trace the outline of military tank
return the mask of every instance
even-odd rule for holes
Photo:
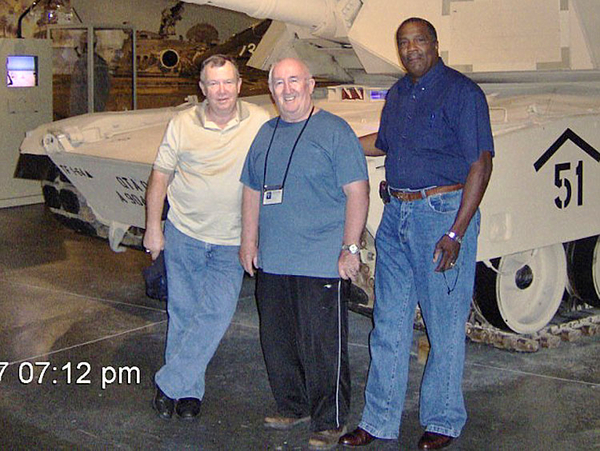
[[[306,61],[314,75],[343,84],[315,90],[315,104],[346,119],[359,137],[376,132],[387,90],[403,72],[399,64],[394,38],[397,25],[408,16],[424,16],[438,29],[440,53],[445,62],[476,80],[488,96],[496,151],[494,171],[482,203],[477,272],[473,312],[466,331],[472,339],[508,349],[534,352],[541,346],[555,346],[560,340],[597,333],[600,323],[600,250],[600,198],[595,195],[600,187],[600,36],[594,32],[598,21],[593,0],[548,3],[543,0],[475,0],[468,2],[445,0],[306,0],[300,4],[291,0],[189,0],[193,3],[212,5],[274,20],[247,63],[263,71],[280,57],[295,56]],[[70,179],[99,222],[107,229],[112,248],[117,250],[126,230],[143,229],[145,182],[165,125],[176,109],[139,112],[94,114],[46,125],[28,133],[20,152],[49,155],[63,174]],[[369,217],[363,237],[361,277],[355,289],[354,309],[368,313],[373,307],[374,237],[383,209],[376,187],[384,176],[383,157],[368,158],[371,192]],[[275,111],[266,95],[247,99]]]

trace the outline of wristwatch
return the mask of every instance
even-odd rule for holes
[[[350,244],[348,245],[346,244],[342,246],[342,250],[346,250],[350,252],[353,256],[354,255],[358,254],[360,250],[357,244]]]
[[[461,237],[456,233],[455,232],[450,230],[444,234],[449,237],[452,240],[458,243],[458,244],[462,244],[462,237]]]

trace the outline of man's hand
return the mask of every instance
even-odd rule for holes
[[[160,228],[154,232],[152,229],[146,231],[144,235],[143,241],[143,245],[147,252],[151,254],[152,260],[156,260],[161,252],[164,248],[164,234]]]
[[[454,267],[460,251],[460,244],[446,235],[443,235],[441,239],[436,244],[433,259],[434,264],[439,258],[439,262],[435,270],[437,272],[443,272]]]
[[[254,276],[255,268],[257,268],[258,260],[258,249],[255,245],[242,243],[240,247],[239,254],[239,259],[245,271],[252,277]]]
[[[346,250],[342,250],[339,257],[338,262],[338,270],[341,278],[346,280],[350,279],[354,282],[357,280],[358,272],[360,268],[360,258],[359,254],[353,254]]]

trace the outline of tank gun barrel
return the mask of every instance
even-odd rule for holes
[[[189,3],[213,6],[244,13],[254,18],[263,19],[267,18],[312,29],[313,33],[320,34],[324,33],[329,34],[335,33],[336,21],[335,4],[333,0],[304,0],[300,3],[296,0],[183,0]]]

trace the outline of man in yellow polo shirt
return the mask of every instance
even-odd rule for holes
[[[157,388],[153,406],[161,418],[170,419],[175,411],[180,418],[191,420],[199,415],[205,387],[205,370],[228,326],[235,311],[243,277],[243,269],[238,259],[241,228],[241,206],[242,186],[239,180],[246,155],[256,133],[269,116],[267,112],[254,105],[238,100],[241,82],[237,68],[231,59],[222,55],[215,55],[205,61],[201,69],[200,86],[206,98],[202,104],[178,113],[168,125],[150,176],[146,196],[146,230],[143,244],[154,260],[164,248],[167,277],[169,319],[164,366],[154,375]],[[165,196],[170,207],[163,233],[161,218]]]

